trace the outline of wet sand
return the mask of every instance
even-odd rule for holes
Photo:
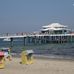
[[[34,64],[29,65],[25,65],[18,63],[22,60],[19,58],[13,58],[12,61],[6,61],[6,64],[4,69],[0,69],[0,74],[74,74],[74,61],[68,60],[64,60],[50,59],[34,59]]]

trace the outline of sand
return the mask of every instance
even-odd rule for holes
[[[19,58],[13,58],[12,61],[6,61],[6,64],[4,69],[0,69],[0,74],[74,74],[74,61],[68,60],[63,60],[49,59],[34,59],[34,64],[29,65],[25,65],[18,63],[22,60]]]

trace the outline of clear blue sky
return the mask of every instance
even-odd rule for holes
[[[6,32],[10,33],[23,32],[29,32],[38,31],[43,25],[47,25],[54,22],[58,22],[65,25],[66,25],[70,26],[68,27],[74,30],[74,7],[73,3],[74,5],[74,0],[0,0],[0,33],[8,33]]]

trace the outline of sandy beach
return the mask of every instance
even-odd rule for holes
[[[29,65],[25,65],[18,63],[22,60],[19,58],[13,58],[12,61],[6,61],[6,64],[4,69],[0,69],[0,74],[74,74],[74,61],[68,60],[63,60],[49,59],[34,59],[34,64]]]

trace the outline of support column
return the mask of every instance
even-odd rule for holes
[[[25,36],[24,38],[24,47],[25,45]]]
[[[12,49],[13,45],[13,38],[10,38],[10,46]]]

